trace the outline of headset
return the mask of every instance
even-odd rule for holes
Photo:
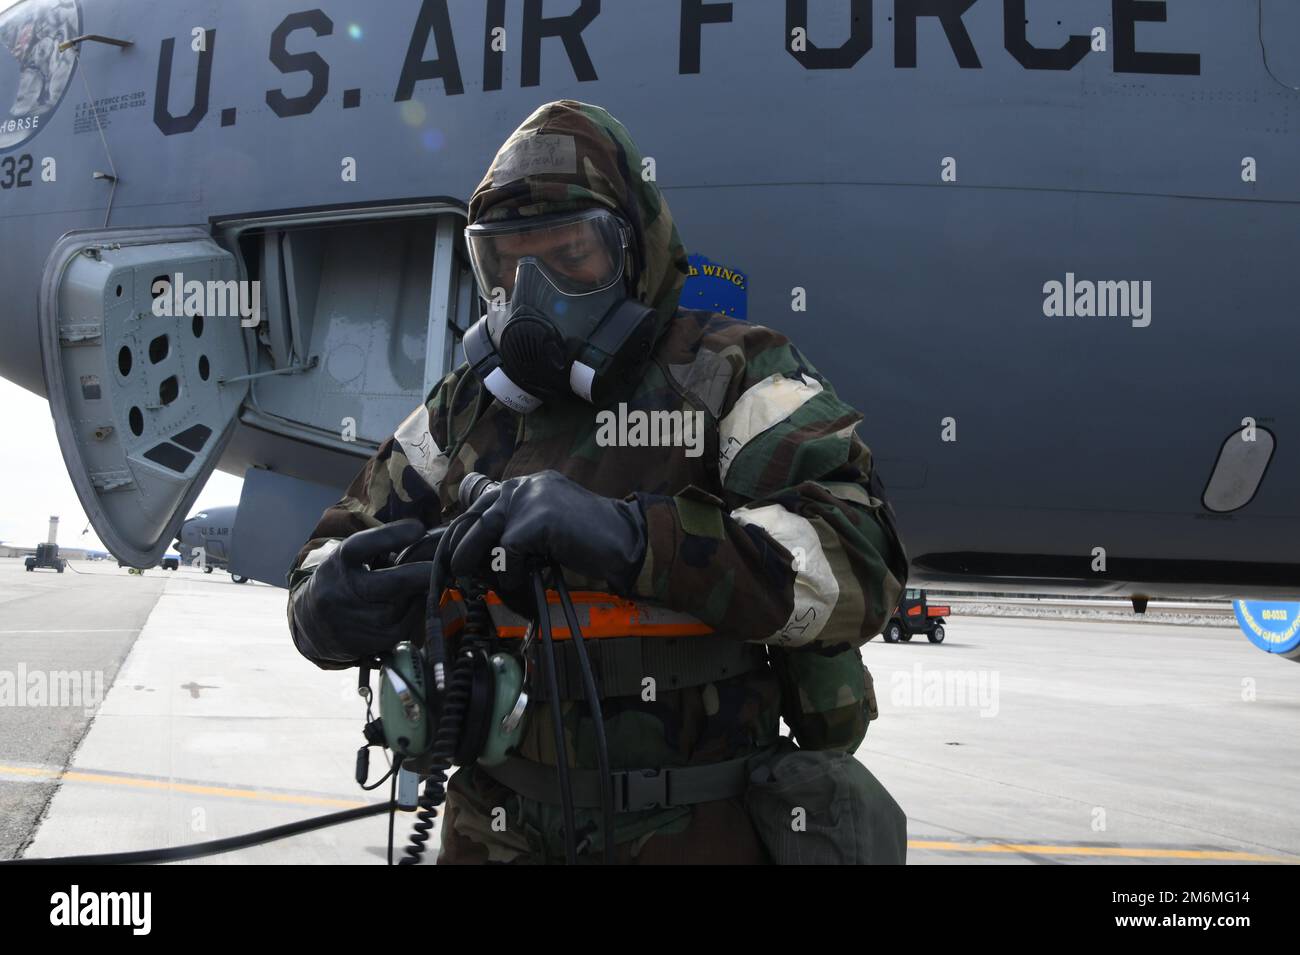
[[[523,641],[513,653],[496,637],[487,607],[488,583],[476,578],[451,579],[451,550],[480,515],[469,510],[474,501],[500,484],[475,471],[462,478],[457,493],[463,512],[449,524],[434,530],[396,556],[395,565],[432,558],[423,639],[402,642],[380,658],[379,718],[367,722],[364,733],[367,743],[358,751],[357,780],[364,788],[373,788],[403,768],[425,779],[415,828],[400,864],[419,864],[439,807],[445,801],[447,776],[452,766],[498,765],[519,741],[530,699],[527,654],[534,637],[540,635],[542,672],[548,692],[557,760],[557,780],[564,822],[566,863],[577,864],[574,811],[546,584],[548,570],[573,640],[586,700],[593,721],[601,788],[603,862],[613,864],[613,785],[599,694],[574,606],[559,566],[537,567],[530,572],[535,609]],[[464,621],[450,664],[442,607],[449,591],[465,601]],[[365,785],[368,746],[382,745],[394,754],[393,768],[377,784]],[[358,685],[369,704],[369,668],[362,668]],[[390,816],[389,858],[392,853]]]

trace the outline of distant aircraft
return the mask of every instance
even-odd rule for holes
[[[189,518],[181,525],[175,541],[175,547],[183,565],[202,567],[205,573],[212,573],[214,569],[229,569],[229,552],[232,532],[235,522],[237,507],[232,505],[207,509]],[[232,579],[237,583],[246,583],[248,577],[232,573]]]
[[[601,104],[626,123],[649,158],[696,265],[683,305],[724,311],[786,331],[853,406],[898,513],[912,562],[912,586],[1232,597],[1300,595],[1300,381],[1288,360],[1300,345],[1300,270],[1294,265],[1300,191],[1300,5],[1289,0],[951,0],[602,3],[597,0],[326,0],[320,4],[27,0],[1,13],[0,126],[1,374],[49,397],[66,464],[98,535],[120,559],[152,566],[175,535],[213,468],[278,478],[246,488],[240,509],[257,512],[256,541],[301,542],[312,520],[294,502],[336,497],[367,457],[459,358],[458,340],[480,308],[461,247],[466,201],[503,139],[542,102],[568,97]]]

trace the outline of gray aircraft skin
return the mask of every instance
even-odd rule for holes
[[[912,562],[912,585],[1149,595],[1292,596],[1300,592],[1300,381],[1294,359],[1300,339],[1300,5],[1288,0],[861,0],[857,2],[656,0],[323,0],[319,3],[25,0],[0,15],[0,104],[0,285],[4,290],[0,374],[49,397],[70,474],[99,535],[117,556],[149,566],[169,543],[211,470],[268,469],[287,504],[296,479],[337,492],[456,360],[456,339],[479,309],[460,245],[466,201],[506,136],[540,104],[565,97],[602,105],[623,121],[652,163],[688,249],[727,271],[689,287],[683,306],[723,309],[787,333],[855,408],[896,511]],[[157,316],[153,279],[173,275],[259,282],[260,324],[244,328],[237,314]],[[263,535],[305,533],[269,522]]]

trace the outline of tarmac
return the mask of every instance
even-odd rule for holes
[[[1236,630],[1142,622],[1088,622],[961,616],[949,619],[945,643],[868,643],[863,655],[874,676],[881,714],[856,755],[886,786],[909,816],[909,864],[1257,863],[1300,862],[1300,832],[1292,808],[1300,802],[1300,742],[1293,730],[1300,707],[1300,666],[1259,652]],[[189,569],[132,576],[112,562],[72,562],[68,574],[25,573],[20,560],[0,559],[0,858],[131,851],[219,839],[384,800],[389,787],[364,794],[352,779],[366,707],[356,693],[356,671],[320,671],[298,655],[287,632],[284,590]],[[197,861],[201,864],[384,864],[387,856],[387,818],[379,816]],[[397,826],[398,857],[413,818],[402,813]],[[378,750],[372,750],[372,781],[387,770]]]

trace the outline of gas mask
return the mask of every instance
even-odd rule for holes
[[[574,395],[591,404],[602,405],[633,381],[653,348],[656,313],[628,295],[635,281],[630,252],[634,235],[627,222],[604,208],[467,227],[465,234],[471,265],[488,312],[465,334],[463,342],[468,363],[494,397],[517,413],[528,414],[546,401]]]

